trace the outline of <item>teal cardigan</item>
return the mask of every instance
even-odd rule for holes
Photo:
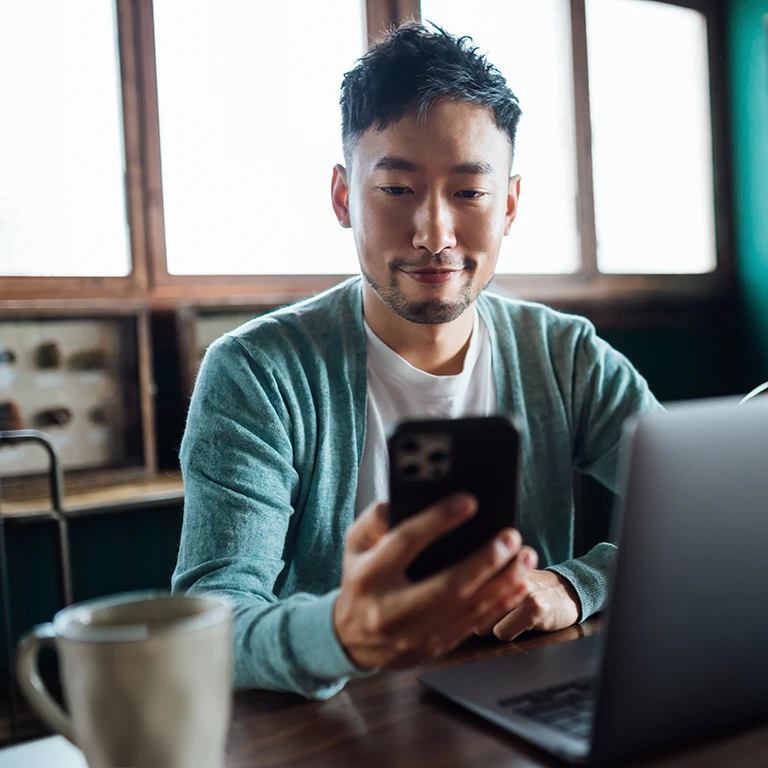
[[[332,623],[332,607],[341,581],[344,537],[353,520],[358,471],[365,439],[367,384],[360,278],[353,278],[318,296],[253,320],[215,342],[205,354],[192,398],[181,453],[185,490],[184,518],[178,561],[172,584],[174,591],[227,594],[235,608],[235,685],[293,691],[310,698],[326,698],[340,690],[348,678],[361,675],[338,642]],[[477,308],[489,330],[499,413],[515,414],[523,429],[518,525],[524,540],[538,551],[541,567],[551,567],[574,585],[582,605],[582,620],[602,607],[615,546],[601,543],[582,557],[573,560],[574,516],[572,469],[589,473],[614,490],[618,448],[625,418],[660,407],[644,381],[627,359],[596,336],[594,328],[586,319],[559,313],[541,305],[508,299],[485,292],[477,299]]]

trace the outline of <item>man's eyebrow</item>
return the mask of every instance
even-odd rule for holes
[[[415,171],[419,170],[419,166],[413,162],[404,158],[395,156],[383,156],[377,160],[373,167],[374,170]],[[494,175],[495,171],[492,165],[484,161],[465,162],[455,166],[451,170],[452,174],[469,175]]]
[[[478,161],[476,162],[469,162],[460,164],[452,168],[452,172],[456,174],[471,175],[494,175],[495,171],[492,165],[484,161]]]
[[[377,160],[373,167],[373,170],[415,171],[419,167],[414,163],[404,158],[393,156],[383,156]]]

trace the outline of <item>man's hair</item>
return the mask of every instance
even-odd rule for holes
[[[424,119],[431,104],[439,99],[455,99],[491,109],[497,126],[508,134],[513,158],[517,127],[522,112],[516,97],[497,68],[479,54],[477,46],[471,46],[472,38],[466,36],[458,38],[433,24],[431,30],[419,22],[409,21],[389,33],[384,39],[360,58],[353,69],[346,73],[341,87],[342,137],[345,160],[349,165],[353,144],[371,127],[381,131],[411,112]]]

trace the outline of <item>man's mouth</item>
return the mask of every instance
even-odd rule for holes
[[[447,283],[454,279],[464,271],[463,269],[438,269],[422,268],[416,269],[401,270],[416,282],[428,284],[436,284]]]

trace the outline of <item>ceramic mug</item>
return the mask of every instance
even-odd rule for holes
[[[212,596],[172,595],[161,593],[132,593],[75,604],[58,612],[51,623],[36,626],[21,639],[17,655],[17,676],[21,690],[44,721],[82,750],[90,768],[222,768],[232,701],[232,608],[225,600]],[[38,651],[42,645],[54,645],[59,657],[65,701],[70,714],[66,714],[46,689],[39,674]]]

